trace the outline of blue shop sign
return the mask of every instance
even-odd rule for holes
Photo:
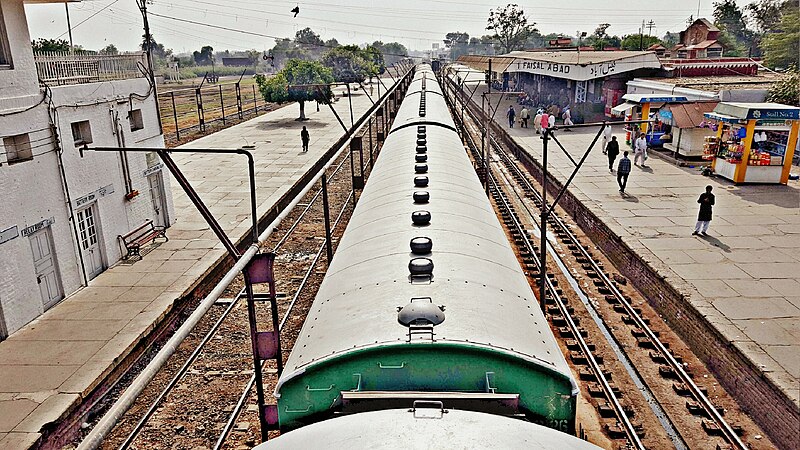
[[[800,109],[752,109],[748,111],[747,119],[759,119],[788,120],[796,120],[800,119]]]

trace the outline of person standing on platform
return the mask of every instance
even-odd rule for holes
[[[646,139],[644,133],[640,133],[634,142],[634,150],[635,154],[634,159],[634,166],[641,159],[640,167],[646,167],[645,162],[647,158],[647,144]]]
[[[715,203],[715,196],[711,193],[713,188],[710,185],[706,187],[706,192],[700,195],[697,201],[700,205],[697,223],[696,224],[695,229],[692,235],[697,235],[702,234],[703,236],[707,236],[707,232],[710,222],[712,219],[712,208]]]
[[[550,114],[548,117],[548,128],[553,128],[555,125],[556,117],[554,114]]]
[[[310,138],[310,136],[308,131],[305,126],[303,126],[301,131],[302,151],[307,153],[309,144]]]
[[[574,125],[574,124],[571,118],[571,111],[569,107],[566,107],[563,113],[563,122],[565,126],[569,126]],[[566,131],[571,131],[570,129],[566,129]]]
[[[607,153],[609,164],[609,169],[613,174],[613,165],[619,153],[619,144],[617,140],[616,141],[616,136],[612,136],[611,139],[606,147],[602,152]]]
[[[544,134],[544,132],[549,126],[549,115],[547,112],[543,112],[542,116],[541,117],[541,125],[542,131]]]
[[[612,136],[612,129],[610,125],[606,125],[603,130],[602,135],[602,144],[603,154],[606,154],[607,152],[608,145],[611,140]]]
[[[625,188],[627,183],[628,177],[631,171],[631,162],[629,158],[628,159],[629,152],[625,151],[623,154],[623,158],[620,160],[617,171],[617,180],[620,187],[619,192],[625,194]]]
[[[514,121],[516,116],[516,113],[513,107],[513,105],[510,105],[508,110],[507,112],[507,116],[510,129],[511,128],[513,128]]]
[[[525,107],[524,106],[520,113],[521,125],[521,127],[526,128],[528,128],[529,110]]]
[[[533,120],[534,126],[534,127],[536,134],[540,134],[542,129],[542,111],[543,110],[539,109]]]

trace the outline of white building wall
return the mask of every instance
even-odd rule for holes
[[[44,90],[39,87],[23,6],[21,0],[0,0],[5,25],[12,50],[12,70],[0,70],[0,192],[4,198],[0,202],[0,336],[11,334],[43,313],[45,308],[37,281],[30,240],[21,231],[46,220],[52,236],[57,269],[64,295],[68,296],[81,288],[85,282],[70,203],[74,210],[76,200],[107,186],[113,186],[113,192],[95,198],[105,266],[112,266],[122,256],[117,238],[154,216],[148,180],[142,173],[148,168],[146,153],[129,152],[127,156],[132,190],[140,194],[127,201],[120,153],[84,152],[83,158],[73,140],[71,123],[84,120],[90,121],[92,136],[91,147],[164,147],[157,116],[155,97],[149,91],[149,82],[143,78],[52,87],[52,96],[43,102]],[[2,138],[28,133],[33,150],[33,159],[9,164]],[[168,176],[164,174],[163,179],[167,215],[171,223],[175,221]],[[131,131],[128,111],[141,108],[144,124],[143,129]],[[10,228],[18,230],[13,238],[2,238],[2,231]],[[119,118],[118,127],[114,126],[114,116]]]

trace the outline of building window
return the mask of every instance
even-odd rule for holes
[[[720,58],[722,55],[722,48],[709,48],[707,51],[707,57],[710,58]]]
[[[129,112],[129,117],[130,127],[131,131],[135,131],[143,129],[144,127],[143,117],[141,109],[136,109]]]
[[[93,142],[91,133],[91,129],[89,121],[81,121],[79,122],[75,122],[71,124],[72,133],[74,141],[75,147],[89,144]]]
[[[33,159],[33,154],[29,136],[27,133],[19,135],[7,137],[3,139],[3,143],[8,163],[12,164]]]
[[[6,30],[5,25],[2,9],[0,6],[0,70],[5,69],[9,69],[13,68],[12,64],[10,47],[8,37]]]

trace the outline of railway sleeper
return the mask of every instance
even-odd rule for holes
[[[604,295],[604,298],[608,304],[619,304],[619,299],[614,295],[609,295]],[[624,321],[624,317],[631,317],[629,316],[623,316],[623,323]]]
[[[595,373],[591,369],[587,367],[583,367],[579,369],[579,379],[584,381],[588,381],[597,382],[597,377]],[[610,380],[612,377],[611,371],[601,366],[601,370],[606,380]]]
[[[616,422],[618,423],[612,424],[606,424],[605,426],[607,435],[612,439],[618,440],[619,439],[626,439],[627,435],[624,430],[620,423]],[[645,431],[643,425],[640,423],[632,423],[634,430],[639,437],[642,438],[645,436]]]
[[[564,341],[566,346],[569,350],[579,350],[580,346],[577,340],[572,339],[568,339]],[[586,343],[587,347],[590,351],[594,352],[596,348],[595,344],[591,343]]]
[[[558,327],[565,326],[567,325],[567,320],[562,315],[558,314],[554,315],[553,315],[551,320],[553,324],[554,325]],[[573,322],[577,325],[581,324],[580,323],[580,319],[577,317],[573,317]]]
[[[691,397],[692,393],[688,386],[682,382],[674,382],[673,385],[673,390],[679,395],[685,397]],[[705,395],[708,396],[708,391],[706,387],[702,386],[698,386],[699,390]]]
[[[570,352],[570,358],[573,363],[579,365],[588,365],[588,357],[580,351],[574,350]],[[599,364],[603,364],[603,357],[599,355],[594,355],[595,360]]]
[[[659,365],[659,373],[663,378],[674,379],[680,379],[677,373],[673,367],[666,365]],[[683,369],[689,377],[693,379],[694,375],[692,371],[686,366],[684,366]]]
[[[662,353],[650,351],[649,355],[652,361],[659,364],[667,364],[667,359]],[[673,358],[679,363],[682,364],[683,360],[681,356],[672,354]]]
[[[646,337],[647,335],[643,329],[636,327],[631,329],[631,332],[634,337]],[[656,331],[653,330],[652,332],[655,337],[660,337],[660,332]]]
[[[574,338],[574,335],[572,331],[569,327],[558,327],[559,333],[560,336],[566,338]],[[588,332],[584,329],[582,327],[578,327],[579,332],[582,337],[588,337]]]
[[[600,384],[596,382],[588,382],[587,385],[587,390],[589,394],[592,398],[606,398],[606,392]],[[619,388],[613,383],[609,382],[609,386],[612,392],[618,399],[623,397],[623,394]]]
[[[597,409],[601,417],[606,418],[616,418],[616,412],[613,407],[607,402],[598,402]],[[622,404],[623,411],[627,417],[634,417],[635,411],[632,406],[626,404]]]
[[[637,337],[636,339],[638,347],[648,349],[655,349],[655,345],[649,338],[645,337]]]

